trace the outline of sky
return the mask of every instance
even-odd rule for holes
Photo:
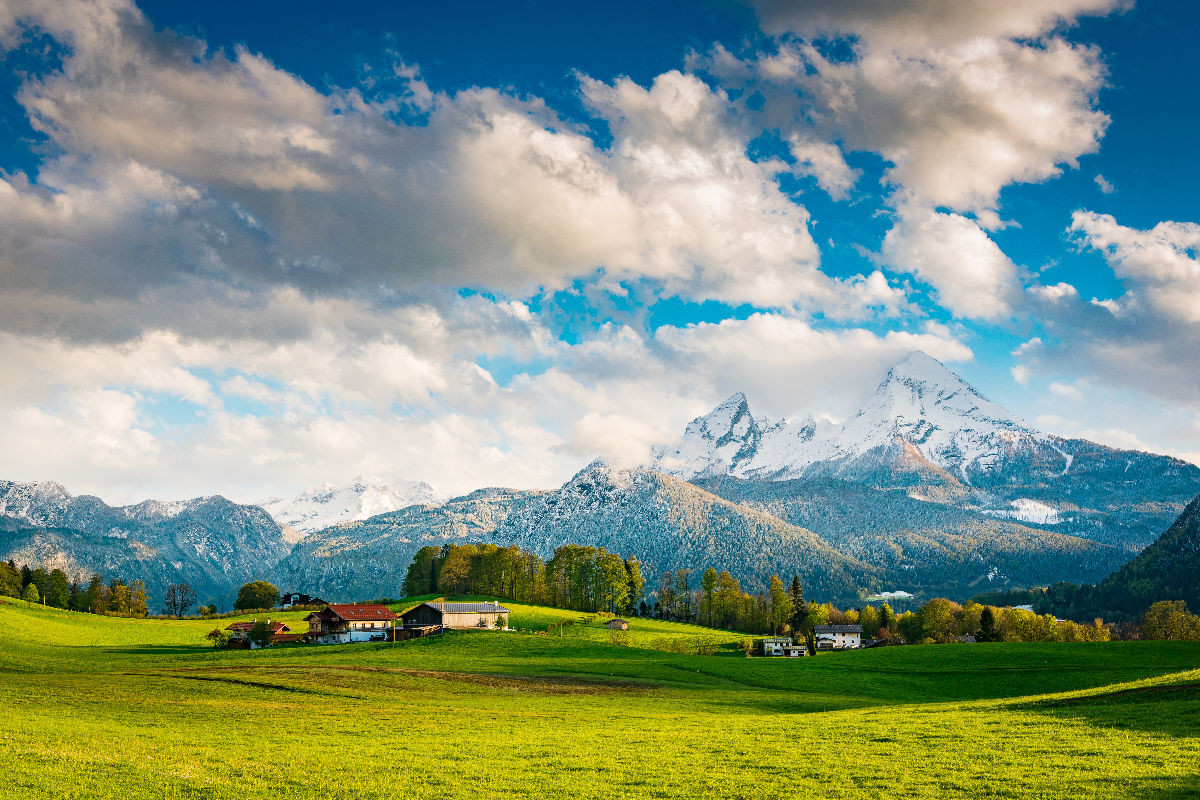
[[[364,474],[426,482],[451,495],[483,486],[554,488],[597,456],[632,466],[732,393],[745,392],[756,415],[844,419],[861,405],[892,364],[918,349],[945,362],[987,396],[1046,432],[1200,461],[1200,186],[1197,5],[1106,0],[760,0],[756,2],[356,4],[349,10],[318,2],[0,1],[0,479],[54,481],[115,503],[218,494],[246,503]]]

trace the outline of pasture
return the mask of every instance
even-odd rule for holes
[[[1200,644],[1163,642],[947,645],[874,649],[790,660],[742,657],[731,648],[741,636],[663,622],[631,620],[630,646],[616,646],[598,620],[564,627],[561,637],[499,632],[453,633],[404,643],[282,647],[259,651],[214,651],[203,642],[204,634],[231,621],[113,619],[10,603],[0,605],[0,700],[7,712],[0,730],[0,768],[6,797],[103,798],[389,798],[746,797],[770,795],[831,798],[958,797],[1184,798],[1200,795]],[[715,655],[685,655],[654,649],[667,638],[713,635],[726,647]],[[573,612],[509,604],[513,626],[531,628],[583,616]],[[291,624],[304,612],[271,614]]]

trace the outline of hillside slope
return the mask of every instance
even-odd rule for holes
[[[280,583],[335,597],[397,596],[410,558],[421,547],[432,544],[479,541],[523,547],[548,558],[560,544],[571,543],[601,547],[642,561],[644,574],[651,580],[666,569],[715,567],[728,570],[751,591],[764,587],[769,574],[797,575],[832,598],[856,597],[858,587],[876,588],[877,570],[837,551],[812,532],[756,510],[721,499],[686,482],[648,470],[619,470],[593,463],[555,492],[518,492],[485,489],[436,507],[413,507],[360,522],[343,524],[312,534],[278,566],[275,574]]]

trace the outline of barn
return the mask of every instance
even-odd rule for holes
[[[456,629],[484,629],[507,628],[507,621],[510,610],[494,602],[431,602],[423,603],[403,613],[400,617],[405,628],[424,628],[432,626]]]

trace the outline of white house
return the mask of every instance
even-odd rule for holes
[[[767,637],[762,640],[761,644],[762,648],[762,652],[764,656],[783,656],[785,648],[793,647],[793,640],[789,637]]]
[[[862,626],[857,624],[840,624],[836,625],[814,625],[814,634],[817,650],[853,649],[861,647]]]

